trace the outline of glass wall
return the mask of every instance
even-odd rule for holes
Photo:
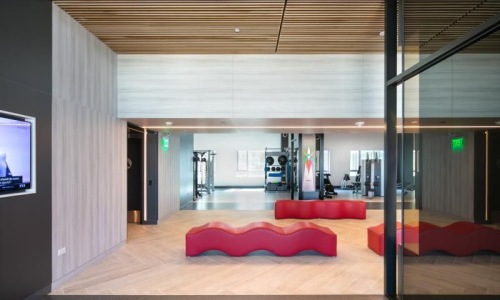
[[[499,11],[499,0],[462,0],[458,1],[442,0],[423,1],[421,0],[399,0],[399,2],[404,18],[399,20],[404,27],[399,37],[400,43],[404,38],[404,69],[408,69],[426,57],[457,39],[470,31],[488,19],[496,15]]]
[[[500,295],[500,75],[500,32],[496,32],[403,83],[402,103],[399,107],[402,118],[402,145],[399,149],[402,158],[402,184],[401,196],[408,205],[403,206],[397,217],[401,228],[398,232],[398,243],[402,244],[399,272],[398,293],[407,295]],[[404,0],[404,41],[403,50],[404,71],[496,14],[500,13],[500,1],[428,1]]]

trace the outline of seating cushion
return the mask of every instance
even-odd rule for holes
[[[242,256],[257,250],[266,250],[280,256],[290,256],[305,250],[313,250],[328,256],[336,256],[336,247],[337,237],[329,228],[320,226],[311,222],[302,221],[284,227],[280,227],[266,222],[254,222],[242,227],[236,228],[221,222],[211,222],[201,226],[190,229],[186,236],[186,256],[195,256],[209,250],[218,250],[232,256]]]
[[[404,225],[405,255],[423,255],[433,251],[443,251],[455,256],[463,256],[470,255],[478,251],[485,250],[500,253],[500,230],[485,226],[464,221],[456,222],[446,226],[441,227],[431,223],[420,221],[417,226],[408,225]],[[379,255],[384,255],[384,223],[367,228],[367,239],[368,247]],[[397,243],[401,243],[402,232],[401,228],[401,224],[397,221]]]
[[[352,200],[277,200],[275,204],[275,219],[282,219],[286,218],[307,219],[322,218],[327,219],[366,219],[366,204],[364,201]]]

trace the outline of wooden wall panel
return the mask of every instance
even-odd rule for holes
[[[52,276],[54,282],[73,272],[83,265],[124,241],[126,236],[126,122],[116,119],[116,75],[117,61],[116,54],[55,5],[53,5],[53,95],[52,114],[53,156],[52,242],[53,252],[52,263],[53,267]],[[66,254],[57,257],[57,250],[66,247]]]
[[[161,139],[167,135],[163,133],[158,134],[160,148],[158,153],[160,158],[158,159],[159,165],[159,177],[158,220],[160,221],[165,219],[180,209],[180,136],[175,134],[171,134],[168,136],[169,140],[169,147],[167,151],[161,148]]]
[[[118,55],[118,115],[122,118],[335,118],[382,117],[383,89],[375,84],[383,82],[383,55],[344,54],[338,55]]]
[[[422,149],[420,155],[422,162],[421,166],[422,182],[422,206],[425,211],[426,209],[461,217],[473,221],[474,189],[474,134],[472,132],[462,134],[465,141],[465,149],[461,152],[452,152],[451,147],[451,137],[446,133],[426,133],[422,134]]]

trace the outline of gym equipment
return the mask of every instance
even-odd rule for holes
[[[370,158],[368,152],[366,159],[362,160],[361,171],[361,177],[364,181],[364,184],[362,186],[362,194],[371,198],[374,196],[382,196],[381,182],[382,180],[382,161],[378,157],[377,152],[374,152],[372,156],[374,158]]]
[[[327,198],[333,198],[330,196],[335,196],[339,194],[336,191],[335,193],[334,187],[331,182],[329,178],[332,175],[329,173],[324,173],[324,197]]]
[[[278,163],[282,166],[286,164],[288,160],[286,156],[284,155],[280,155],[278,158]]]
[[[355,181],[353,182],[352,183],[353,190],[353,194],[356,194],[360,192],[361,182],[361,166],[359,166],[357,173],[355,177]]]
[[[265,170],[265,191],[286,191],[288,188],[288,174],[286,165],[288,161],[287,152],[279,148],[265,148],[265,161],[268,166]]]
[[[349,174],[344,174],[343,180],[342,180],[341,184],[341,188],[343,189],[347,189],[349,185],[348,182],[350,181],[350,177]]]
[[[193,153],[193,199],[195,200],[200,197],[202,197],[202,192],[205,192],[209,194],[214,190],[214,161],[216,153],[212,150],[194,150]]]

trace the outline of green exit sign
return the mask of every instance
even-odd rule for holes
[[[169,146],[169,138],[168,136],[164,136],[163,138],[162,136],[161,142],[161,146],[163,150],[164,151],[166,152],[168,150]]]
[[[464,137],[457,137],[451,139],[451,147],[453,152],[459,152],[463,151],[464,147]]]

